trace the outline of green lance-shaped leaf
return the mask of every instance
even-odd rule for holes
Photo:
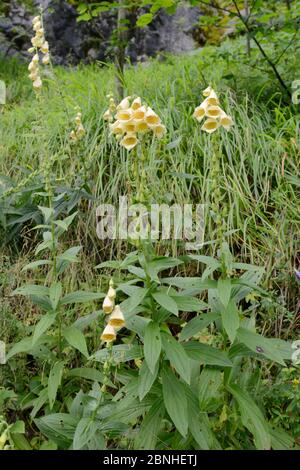
[[[84,356],[88,358],[89,356],[86,343],[85,337],[82,332],[78,329],[74,327],[70,327],[63,331],[63,335],[64,337],[70,345],[81,352]]]
[[[164,368],[162,375],[162,383],[164,403],[167,411],[171,419],[178,430],[183,437],[186,437],[188,429],[188,407],[187,398],[185,393],[185,389],[183,385],[176,376],[172,373],[170,369]]]
[[[162,332],[162,341],[163,349],[165,353],[167,358],[178,373],[185,382],[190,383],[191,375],[191,362],[184,348],[174,337],[167,333]]]
[[[161,349],[161,335],[159,325],[152,321],[148,323],[145,329],[144,340],[144,351],[145,359],[150,370],[153,375],[155,372],[156,365],[158,361],[160,355]]]
[[[63,371],[65,363],[62,361],[57,361],[51,368],[48,380],[48,396],[50,405],[50,409],[52,409],[55,402],[58,389],[61,383]]]

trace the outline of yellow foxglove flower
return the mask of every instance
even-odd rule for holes
[[[152,128],[155,136],[159,139],[164,137],[162,136],[164,136],[166,132],[166,127],[162,124],[160,124]]]
[[[208,97],[207,97],[205,101],[206,101],[208,105],[213,106],[217,106],[219,104],[219,100],[217,96],[217,95],[214,90],[211,90],[211,92]]]
[[[115,121],[114,123],[109,126],[112,133],[113,134],[118,135],[122,135],[124,132],[123,126],[119,121]]]
[[[113,287],[109,287],[109,289],[107,295],[111,300],[115,300],[116,296],[116,291]]]
[[[37,79],[38,75],[38,71],[36,70],[34,71],[32,71],[29,75],[28,77],[33,81],[35,81]]]
[[[112,313],[109,318],[108,324],[112,326],[113,327],[120,328],[125,326],[125,319],[123,314],[119,305],[116,305]]]
[[[114,341],[116,338],[116,334],[114,329],[112,325],[107,324],[101,336],[101,340],[104,341]]]
[[[36,91],[39,91],[42,87],[42,81],[40,77],[37,77],[33,83],[33,86]]]
[[[219,123],[217,120],[210,118],[208,118],[205,122],[201,128],[203,130],[207,132],[208,133],[212,133],[217,130],[220,124]]]
[[[28,50],[29,53],[34,53],[35,52],[35,48],[34,47],[30,47]]]
[[[222,111],[220,120],[220,124],[227,130],[231,130],[230,129],[233,124],[233,121],[230,115],[229,117],[224,111]]]
[[[36,23],[41,21],[41,17],[39,15],[37,16],[32,19],[32,23],[33,25],[36,24]]]
[[[45,65],[48,65],[50,62],[50,57],[48,53],[47,54],[46,53],[42,59],[42,63]]]
[[[120,144],[128,150],[131,150],[137,145],[138,141],[138,140],[135,133],[129,133],[124,136],[125,137],[121,140]]]
[[[140,122],[145,120],[147,111],[145,106],[141,106],[140,108],[136,109],[133,113],[132,117],[136,122]]]
[[[147,110],[146,115],[146,121],[149,127],[153,127],[158,125],[159,123],[160,125],[160,119],[158,115],[149,107]]]
[[[43,28],[41,28],[37,30],[36,33],[36,37],[39,38],[44,38],[44,32]],[[43,44],[42,42],[41,46]]]
[[[214,106],[214,105],[212,106],[208,106],[206,109],[206,115],[207,117],[216,119],[220,117],[222,112],[221,108],[218,106]]]
[[[127,109],[125,109],[119,110],[116,116],[116,119],[123,123],[130,121],[132,117],[133,111],[129,108]]]
[[[43,54],[45,54],[49,53],[49,46],[48,41],[45,41],[42,45],[40,49]]]
[[[104,313],[109,314],[113,311],[114,305],[114,301],[107,296],[104,299],[102,307],[104,312]]]
[[[149,128],[146,122],[142,121],[138,122],[136,122],[136,132],[140,133],[144,133],[150,130],[149,129]]]
[[[209,86],[204,90],[203,91],[203,95],[206,97],[208,97],[213,90],[211,86]]]
[[[129,108],[130,106],[130,101],[129,101],[131,97],[129,96],[125,98],[119,103],[118,107],[117,105],[117,110],[125,110]]]
[[[111,121],[112,119],[111,113],[110,109],[109,109],[105,111],[103,115],[103,119],[106,120]]]
[[[37,70],[38,66],[37,68],[37,64],[32,61],[31,61],[29,65],[28,66],[28,71],[32,72],[36,70]]]
[[[129,133],[134,133],[136,130],[136,125],[134,121],[132,120],[123,124],[123,128],[124,132]]]
[[[83,137],[85,134],[85,130],[83,125],[81,124],[79,124],[76,130],[76,136],[79,138]]]
[[[37,32],[39,30],[43,27],[42,26],[40,19],[38,20],[37,21],[33,23],[33,30]]]
[[[70,139],[74,141],[77,141],[77,137],[75,132],[76,131],[72,130],[69,135]]]
[[[134,99],[131,106],[132,109],[135,110],[139,109],[142,105],[141,99],[142,98],[138,97]]]
[[[206,111],[206,106],[203,102],[200,106],[196,107],[194,111],[193,116],[194,117],[199,121],[201,121],[205,115]]]

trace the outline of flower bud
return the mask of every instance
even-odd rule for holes
[[[116,338],[116,334],[114,329],[112,325],[107,324],[101,336],[101,340],[104,341],[114,341]]]
[[[116,305],[112,313],[109,318],[108,324],[116,328],[120,328],[124,326],[125,326],[125,319],[122,311],[119,305]]]
[[[109,314],[113,311],[114,305],[114,301],[107,296],[104,299],[102,307],[104,312],[104,313]]]

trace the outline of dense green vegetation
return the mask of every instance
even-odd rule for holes
[[[145,140],[137,151],[127,152],[111,134],[102,116],[108,104],[106,95],[114,91],[114,70],[111,65],[95,64],[71,69],[49,68],[43,77],[43,89],[36,98],[25,64],[6,59],[0,60],[0,77],[7,85],[7,102],[0,113],[0,339],[7,344],[7,363],[0,366],[0,434],[4,447],[18,449],[121,449],[293,449],[300,445],[300,388],[299,365],[292,361],[292,342],[299,339],[299,286],[294,270],[299,268],[299,198],[300,178],[299,107],[293,103],[253,43],[250,61],[245,59],[245,36],[183,56],[166,56],[164,61],[150,60],[147,64],[127,65],[124,76],[125,95],[139,96],[158,113],[168,131],[162,140]],[[150,203],[206,203],[204,245],[199,251],[187,253],[182,242],[176,240],[151,243],[97,239],[95,210],[100,202],[117,204],[119,196],[126,194],[134,201]],[[230,132],[221,131],[210,138],[193,117],[193,112],[203,99],[202,92],[210,83],[218,92],[222,106],[235,121]],[[115,343],[100,340],[107,318],[101,306],[112,277],[125,319],[125,327],[118,332]],[[289,55],[276,65],[291,93],[299,61],[299,37],[290,44]],[[273,59],[289,40],[280,30],[264,48]],[[79,105],[86,134],[74,145],[69,139]]]

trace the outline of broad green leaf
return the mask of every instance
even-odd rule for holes
[[[48,395],[50,407],[50,409],[52,409],[55,402],[58,388],[60,386],[62,378],[63,372],[63,371],[65,364],[63,361],[59,361],[55,363],[54,363],[50,371],[48,381]]]
[[[190,383],[191,375],[191,362],[186,352],[181,343],[178,342],[174,337],[167,333],[163,332],[161,333],[163,349],[165,353],[167,358],[178,373],[185,382]]]
[[[67,231],[69,227],[78,213],[78,211],[74,212],[74,213],[67,217],[63,220],[55,220],[54,222],[57,226],[61,228],[65,231]]]
[[[155,450],[157,440],[159,431],[162,424],[162,418],[165,412],[162,398],[157,398],[144,418],[142,423],[137,434],[135,442],[135,449],[140,450]]]
[[[159,305],[160,305],[168,311],[172,313],[177,316],[178,316],[179,311],[178,310],[177,303],[170,296],[165,293],[161,292],[157,292],[152,294],[152,296]]]
[[[239,313],[236,305],[234,301],[235,300],[230,300],[226,308],[222,308],[221,314],[223,326],[231,342],[235,340],[240,321],[239,320]]]
[[[163,278],[161,281],[165,284],[171,285],[182,289],[189,289],[194,288],[199,290],[199,292],[206,290],[210,288],[216,288],[217,286],[217,281],[207,279],[203,281],[201,278],[197,277],[181,277],[177,277]]]
[[[219,390],[222,385],[223,381],[223,373],[221,370],[210,368],[205,367],[202,371],[199,377],[199,384],[198,393],[199,403],[199,407],[201,411],[205,411],[209,413],[216,410],[210,408],[210,403],[218,400],[217,408],[222,397],[220,395]]]
[[[89,302],[104,298],[105,294],[101,293],[97,293],[82,291],[76,291],[74,292],[66,295],[61,299],[60,304],[63,305],[77,303],[82,303]]]
[[[98,428],[97,423],[90,418],[92,417],[83,417],[78,423],[74,434],[73,445],[73,449],[76,450],[82,449],[93,437],[95,434]]]
[[[221,302],[224,307],[226,308],[229,302],[231,294],[231,290],[232,286],[231,285],[231,281],[229,278],[223,279],[219,278],[217,287],[218,291],[218,295]]]
[[[46,223],[51,219],[54,214],[54,209],[52,208],[40,206],[38,206],[39,209],[42,213],[43,214],[45,223]]]
[[[150,370],[153,375],[155,373],[156,365],[159,359],[161,350],[161,337],[159,325],[152,321],[148,323],[145,329],[144,338],[144,351],[145,359]]]
[[[71,445],[77,424],[77,419],[70,414],[62,413],[55,413],[38,418],[34,420],[35,424],[41,432],[45,436],[52,441],[58,444],[61,449],[67,449]]]
[[[77,377],[81,378],[102,383],[103,377],[102,373],[96,369],[92,368],[80,367],[81,368],[70,369],[68,372],[68,377]]]
[[[52,326],[56,319],[57,314],[58,313],[54,312],[52,313],[48,313],[42,316],[41,318],[35,327],[32,339],[32,346],[34,346],[40,337]]]
[[[220,318],[220,314],[218,313],[205,313],[207,314],[202,314],[196,317],[195,317],[186,324],[182,330],[179,336],[180,341],[183,341],[190,338],[191,337],[198,334],[201,330],[205,329],[209,324]]]
[[[188,407],[187,398],[185,393],[185,389],[183,385],[175,375],[168,369],[164,369],[162,373],[162,381],[163,397],[165,406],[168,413],[175,426],[183,437],[187,437],[188,425]]]
[[[9,431],[11,434],[16,433],[24,434],[25,432],[25,425],[24,421],[18,420],[17,421],[13,423],[9,430]]]
[[[125,319],[130,318],[134,309],[141,304],[145,297],[148,291],[148,289],[134,286],[135,288],[134,294],[128,298],[120,304],[120,307],[123,313],[124,313]]]
[[[200,312],[198,311],[204,310],[208,308],[208,305],[204,302],[199,300],[199,299],[188,296],[182,295],[175,295],[177,296],[171,295],[172,299],[176,302],[178,309],[178,310],[186,312]]]
[[[45,265],[52,265],[52,261],[48,260],[39,260],[29,263],[22,268],[22,272],[29,270],[33,270],[37,268],[38,267]]]
[[[189,342],[183,343],[184,348],[188,356],[192,359],[199,362],[201,364],[210,365],[214,365],[222,367],[232,367],[233,365],[225,352],[221,350],[215,348],[209,345],[205,344],[195,341],[191,341]]]
[[[32,346],[32,338],[25,338],[15,344],[7,353],[6,356],[6,361],[7,361],[13,357],[15,355],[21,353],[29,352]]]
[[[295,441],[291,435],[289,433],[282,429],[278,428],[273,428],[270,426],[269,430],[271,437],[271,444],[272,450],[292,450],[295,445]]]
[[[243,425],[253,434],[256,448],[260,450],[267,450],[271,448],[271,437],[268,424],[263,415],[263,414],[254,401],[246,391],[235,384],[231,384],[227,386],[228,391],[232,393],[238,404],[241,413],[241,417]]]
[[[263,357],[271,360],[277,362],[282,365],[285,365],[285,355],[281,352],[281,347],[270,339],[264,337],[247,329],[240,327],[237,332],[237,339],[242,343],[246,345],[250,350]]]
[[[19,295],[30,296],[34,295],[39,296],[48,296],[49,294],[49,288],[44,286],[34,285],[29,284],[24,286],[20,287],[13,291],[11,295]]]
[[[148,367],[146,360],[144,360],[139,370],[138,387],[139,398],[141,402],[143,399],[147,394],[150,390],[157,376],[157,375],[159,368],[159,363],[157,360],[156,364],[155,369],[153,374]]]
[[[51,285],[50,288],[49,294],[52,307],[54,311],[55,311],[58,305],[62,292],[62,286],[61,282],[56,282]]]
[[[29,443],[23,434],[19,433],[12,433],[10,437],[13,442],[15,450],[33,450]]]
[[[136,359],[139,359],[143,357],[143,349],[141,346],[134,344],[122,344],[120,345],[113,346],[112,351],[112,356],[115,363],[121,363],[129,361]],[[103,348],[95,353],[91,358],[92,359],[103,363],[109,358],[110,354],[107,349],[108,348]]]
[[[70,327],[63,331],[63,335],[64,337],[71,346],[78,350],[87,358],[89,357],[85,337],[82,332],[78,329],[74,327]]]
[[[142,15],[137,19],[136,26],[141,28],[146,26],[147,25],[152,22],[153,18],[153,15],[150,13],[146,13]]]

